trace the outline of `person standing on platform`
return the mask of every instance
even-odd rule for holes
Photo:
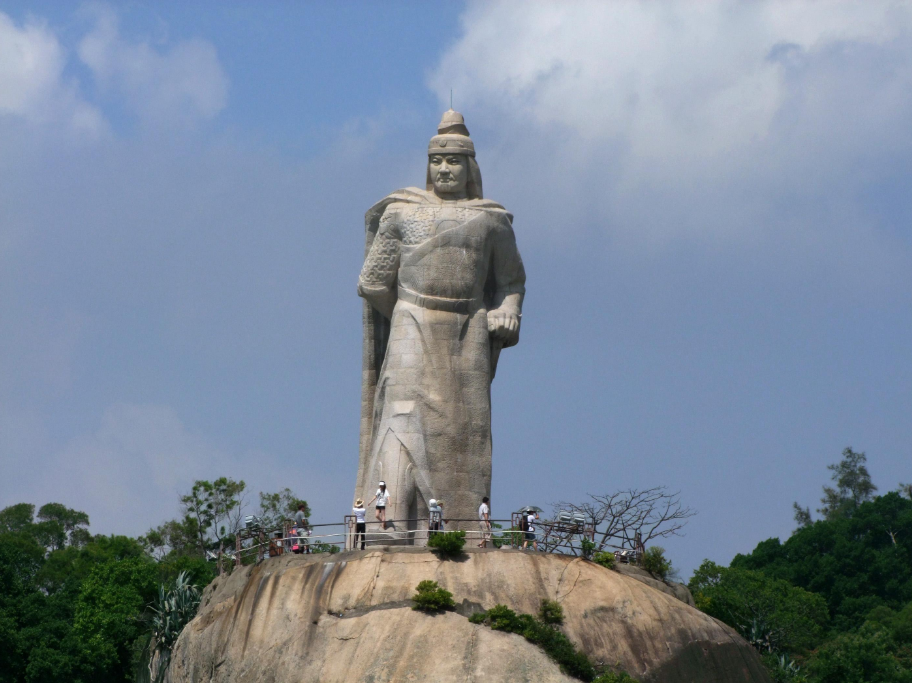
[[[353,550],[357,546],[360,535],[360,549],[365,550],[366,530],[366,522],[365,518],[366,514],[362,499],[358,498],[353,509],[353,513],[355,517],[356,525],[356,529],[354,539],[352,546]]]
[[[487,547],[487,543],[491,538],[491,528],[489,499],[488,497],[484,497],[478,511],[479,517],[479,525],[481,533],[482,542],[477,545],[481,548]]]
[[[306,537],[309,536],[309,523],[305,515],[306,506],[303,503],[298,506],[298,510],[295,514],[294,519],[296,529],[296,533],[299,538],[298,543],[299,548],[298,552],[309,552],[309,545]]]
[[[525,523],[524,525],[524,540],[522,548],[524,551],[528,546],[528,542],[532,541],[534,550],[537,551],[537,539],[535,525],[538,515],[535,511],[530,509],[524,512]]]
[[[382,525],[383,530],[387,530],[386,513],[386,509],[391,499],[391,496],[384,481],[380,481],[378,490],[368,505],[373,504],[376,500],[376,510],[375,514],[376,518]]]

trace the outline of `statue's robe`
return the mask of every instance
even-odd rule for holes
[[[447,519],[476,519],[481,497],[491,495],[491,419],[490,388],[500,347],[488,333],[487,312],[499,308],[520,316],[525,274],[512,229],[512,216],[498,204],[487,200],[441,201],[433,192],[410,188],[391,194],[366,213],[366,257],[357,289],[365,301],[361,449],[356,496],[371,500],[381,479],[385,480],[393,496],[387,519],[416,519],[425,515],[429,499],[444,499]]]

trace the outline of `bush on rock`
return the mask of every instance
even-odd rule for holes
[[[437,612],[455,609],[455,604],[452,594],[439,586],[436,581],[429,580],[425,580],[418,583],[416,595],[412,598],[414,604],[412,609],[430,612]]]
[[[428,547],[437,550],[439,554],[445,557],[450,557],[460,554],[465,543],[465,531],[454,531],[450,532],[441,532],[430,534],[428,541]]]

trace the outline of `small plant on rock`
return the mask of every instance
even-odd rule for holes
[[[609,569],[614,569],[616,562],[614,553],[601,551],[594,553],[592,560],[593,562]]]
[[[460,554],[465,544],[465,531],[451,531],[431,534],[428,540],[428,547],[436,550],[442,557],[452,557]]]
[[[640,566],[654,576],[664,581],[667,579],[672,570],[672,563],[664,556],[664,549],[658,546],[651,546],[643,554],[639,562]]]
[[[562,610],[556,602],[544,601],[550,605],[543,604],[539,618],[529,614],[518,614],[504,605],[497,605],[486,612],[474,614],[469,618],[471,622],[477,624],[487,624],[491,629],[520,634],[527,640],[543,649],[560,667],[567,674],[584,681],[592,681],[596,675],[595,669],[585,654],[576,648],[572,642],[554,623],[546,623],[542,617],[542,613],[546,612],[551,619],[555,617],[554,605],[558,607],[562,619]]]
[[[428,580],[424,580],[418,584],[416,594],[412,597],[413,605],[413,609],[428,612],[438,612],[455,609],[455,604],[452,594],[439,586],[436,581]]]
[[[625,672],[613,673],[615,672],[606,672],[593,679],[592,683],[637,683],[636,679],[632,678]]]
[[[587,559],[591,558],[597,546],[598,545],[588,538],[582,536],[580,543],[580,547],[583,558]]]
[[[543,623],[551,625],[559,625],[563,623],[564,619],[564,615],[562,607],[558,602],[550,600],[542,600],[538,616]]]

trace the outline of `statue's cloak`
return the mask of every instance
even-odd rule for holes
[[[360,430],[360,452],[357,484],[358,494],[368,500],[373,492],[366,487],[365,469],[370,467],[375,426],[375,396],[390,337],[390,321],[367,301],[363,301],[362,408]],[[395,191],[371,207],[365,214],[365,260],[369,254],[379,227],[381,218],[390,204],[440,204],[433,197],[433,192],[411,187]],[[512,223],[512,216],[498,203],[483,199],[471,199],[460,202],[462,206],[496,212]],[[485,301],[489,305],[494,291],[493,272],[485,288]],[[498,352],[498,348],[492,351],[492,377]]]

